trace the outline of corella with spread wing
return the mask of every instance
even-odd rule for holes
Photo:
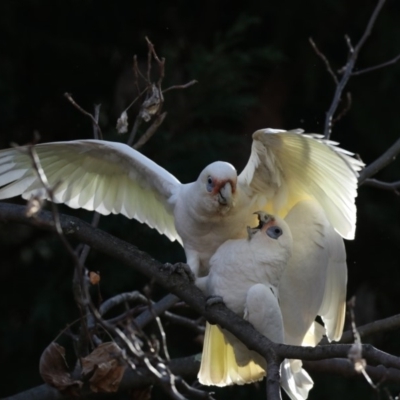
[[[188,263],[196,275],[206,275],[209,268],[209,260],[220,245],[229,239],[246,237],[246,226],[254,223],[253,212],[260,209],[284,215],[300,200],[313,199],[321,205],[330,224],[342,237],[353,239],[355,228],[355,200],[357,183],[357,172],[363,165],[349,153],[317,135],[304,135],[301,130],[286,131],[265,129],[254,132],[251,155],[247,165],[239,176],[231,164],[218,161],[206,167],[195,182],[182,184],[173,176],[154,162],[125,144],[94,140],[83,140],[41,144],[34,146],[41,164],[51,186],[55,187],[54,200],[74,208],[83,208],[96,211],[102,214],[119,213],[147,224],[173,240],[178,240],[184,247]],[[30,157],[19,149],[13,148],[0,151],[0,200],[20,195],[27,199],[42,186],[32,166]]]
[[[206,167],[195,182],[183,184],[161,167],[127,145],[112,142],[89,140],[40,144],[35,149],[50,185],[54,188],[54,201],[76,208],[80,207],[103,214],[120,213],[148,224],[172,240],[178,240],[184,247],[188,263],[195,274],[200,277],[208,274],[210,259],[220,246],[229,239],[238,239],[247,237],[246,227],[255,223],[254,211],[261,210],[284,217],[293,235],[293,251],[279,284],[280,300],[286,343],[315,345],[324,331],[330,340],[340,338],[343,327],[347,275],[345,252],[342,237],[350,239],[354,238],[356,215],[355,202],[358,172],[364,164],[346,151],[319,135],[303,134],[301,130],[288,131],[265,129],[254,132],[251,156],[246,166],[239,176],[231,164],[218,161]],[[14,148],[0,151],[0,200],[19,195],[28,198],[42,188],[28,153]],[[325,324],[325,330],[313,321],[320,314]]]
[[[259,226],[254,229],[248,228],[248,239],[229,240],[221,245],[210,261],[210,272],[208,276],[199,279],[203,284],[208,295],[221,297],[227,307],[250,322],[258,331],[276,343],[284,343],[284,326],[279,301],[279,284],[292,252],[292,236],[288,225],[280,218],[259,212]],[[206,330],[201,365],[198,377],[201,384],[222,386],[249,383],[262,379],[266,374],[268,367],[264,358],[249,349],[232,334],[215,325],[206,324]],[[297,360],[284,360],[281,367],[281,385],[292,399],[301,400],[306,398],[313,384],[311,378],[301,367],[301,362]]]

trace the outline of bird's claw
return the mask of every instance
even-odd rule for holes
[[[210,307],[216,304],[224,304],[223,298],[221,296],[215,295],[213,296],[211,296],[207,297],[206,302],[206,307]]]
[[[195,276],[190,268],[187,264],[181,262],[175,263],[177,264],[166,263],[162,266],[162,270],[163,270],[170,274],[177,273],[183,276],[186,276],[190,282],[194,283],[196,278]]]

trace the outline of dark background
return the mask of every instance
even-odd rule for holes
[[[135,53],[144,71],[147,54],[146,34],[155,45],[158,54],[167,59],[163,88],[196,79],[200,82],[191,88],[166,94],[164,109],[169,115],[154,138],[142,149],[143,153],[167,169],[183,182],[194,180],[205,165],[218,159],[231,162],[240,171],[248,160],[252,131],[261,128],[302,128],[309,132],[322,132],[325,114],[333,95],[334,85],[324,65],[311,48],[307,38],[312,37],[337,70],[344,65],[348,53],[343,35],[348,34],[355,44],[361,35],[375,5],[374,1],[358,0],[282,1],[278,2],[249,0],[245,2],[164,0],[150,2],[91,0],[2,0],[0,4],[0,148],[7,148],[12,141],[21,144],[31,141],[35,129],[43,142],[93,137],[91,123],[65,100],[63,92],[70,92],[81,106],[92,112],[94,103],[102,103],[100,124],[107,140],[127,140],[115,134],[115,123],[120,113],[136,95],[133,83],[132,58]],[[0,366],[0,395],[9,395],[42,383],[37,367],[40,354],[65,326],[79,316],[71,292],[72,263],[55,236],[31,227],[0,223]],[[355,241],[347,242],[349,277],[348,295],[357,295],[357,323],[362,324],[400,312],[400,226],[400,198],[396,194],[364,186],[360,190],[358,200],[358,229]],[[381,70],[352,78],[348,87],[352,94],[353,104],[349,113],[335,125],[332,138],[346,148],[359,154],[366,163],[373,161],[400,136],[400,67],[399,63]],[[358,69],[387,61],[400,53],[400,2],[388,0],[359,58]],[[101,218],[101,228],[136,245],[161,261],[183,261],[183,253],[179,246],[144,226],[121,216]],[[144,286],[148,281],[105,256],[93,253],[88,257],[88,267],[101,273],[101,290],[103,298]],[[330,376],[313,374],[316,384],[309,399],[376,398],[365,381],[356,382]],[[202,351],[192,332],[169,327],[170,350],[174,357]],[[399,335],[395,332],[375,336],[369,341],[383,350],[400,355]],[[244,387],[216,391],[218,398],[264,396],[262,389]],[[399,161],[395,161],[378,175],[379,180],[392,181],[400,179]],[[90,220],[90,213],[61,207],[61,211]],[[154,297],[162,296],[162,290],[155,288]],[[157,78],[157,67],[153,65],[153,78]],[[388,386],[394,395],[399,387]],[[137,110],[131,110],[130,122]]]

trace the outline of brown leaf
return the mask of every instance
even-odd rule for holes
[[[97,285],[100,281],[100,274],[93,271],[90,271],[89,274],[89,280],[92,285]]]
[[[90,354],[86,357],[82,359],[82,374],[84,375],[93,374],[89,380],[91,390],[94,392],[115,392],[117,391],[127,365],[121,364],[121,349],[113,342],[107,342],[100,345]]]
[[[39,371],[42,378],[45,382],[61,391],[72,388],[81,388],[83,384],[80,380],[73,380],[68,370],[68,367],[65,358],[65,348],[56,343],[52,342],[44,351],[41,356],[39,366]]]

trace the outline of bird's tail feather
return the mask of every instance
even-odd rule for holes
[[[299,360],[291,360],[285,359],[281,366],[281,386],[292,400],[303,400],[307,399],[309,391],[313,388],[313,381],[309,375],[302,367],[302,362]]]
[[[226,339],[221,329],[216,325],[211,325],[207,322],[200,369],[198,376],[199,382],[204,385],[226,386],[236,384],[245,384],[261,380],[266,374],[265,370],[256,363],[251,360],[245,365],[238,365],[236,360],[234,348]]]

